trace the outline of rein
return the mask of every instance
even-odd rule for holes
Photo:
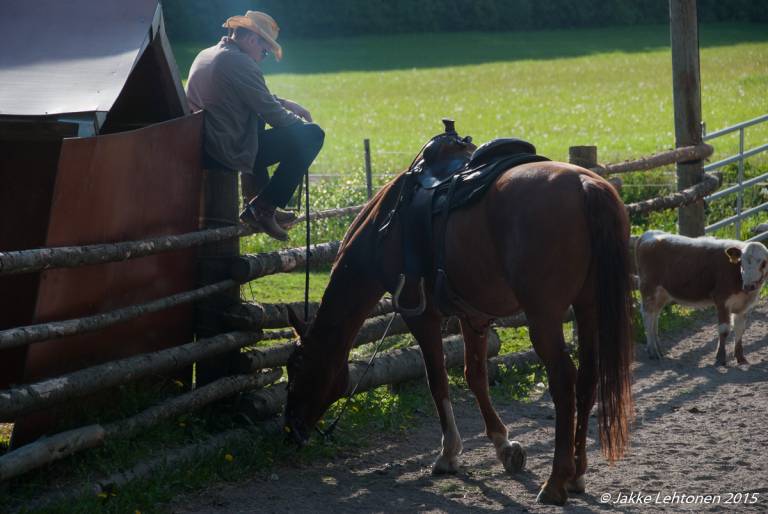
[[[345,402],[338,414],[329,427],[325,431],[316,426],[315,425],[315,430],[327,441],[331,439],[337,425],[348,406],[352,398],[356,393],[359,387],[369,370],[373,365],[373,361],[379,352],[384,341],[387,336],[393,322],[398,313],[394,312],[387,325],[379,341],[376,346],[372,355],[368,362],[364,371],[352,390],[349,395],[345,398]]]
[[[306,227],[306,247],[305,270],[305,294],[304,317],[305,322],[309,320],[309,298],[310,276],[310,265],[311,251],[310,246],[311,238],[310,213],[309,168],[305,175],[305,205],[306,219],[305,223]]]

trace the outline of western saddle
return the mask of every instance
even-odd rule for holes
[[[460,315],[491,319],[497,316],[480,311],[458,295],[452,287],[445,269],[445,229],[450,212],[470,205],[481,198],[489,188],[504,171],[521,164],[549,160],[537,154],[534,145],[522,140],[513,138],[495,139],[476,148],[469,136],[462,138],[456,133],[454,120],[443,119],[445,131],[434,137],[423,147],[405,174],[396,203],[379,229],[380,238],[389,232],[395,219],[399,219],[401,225],[403,266],[393,297],[395,310],[405,316],[418,316],[426,309],[425,280],[433,287],[433,296],[440,311],[445,315]],[[419,304],[410,308],[402,305],[401,294],[408,284],[418,284]]]

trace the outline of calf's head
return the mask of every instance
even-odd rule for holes
[[[760,288],[768,276],[768,249],[762,244],[758,242],[751,242],[741,249],[736,247],[730,247],[726,249],[726,253],[731,263],[735,264],[739,263],[743,287],[745,291],[754,291]]]

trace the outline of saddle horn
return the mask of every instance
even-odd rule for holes
[[[442,121],[444,125],[445,131],[445,133],[450,134],[456,134],[455,125],[455,121],[451,119],[447,118],[443,118]]]

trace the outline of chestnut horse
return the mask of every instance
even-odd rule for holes
[[[630,336],[629,223],[623,204],[610,183],[590,171],[567,163],[547,161],[519,165],[503,172],[478,201],[451,213],[445,226],[445,266],[451,286],[474,310],[458,315],[465,344],[465,378],[476,399],[498,458],[509,472],[522,468],[526,456],[520,444],[508,440],[508,431],[490,402],[486,365],[488,328],[493,318],[525,311],[533,347],[545,366],[555,410],[556,436],[552,471],[536,499],[544,503],[564,504],[569,494],[585,491],[586,447],[589,414],[599,396],[599,432],[604,454],[611,461],[622,456],[628,441],[628,426],[632,412],[630,365],[633,354]],[[356,332],[385,291],[395,292],[402,266],[401,224],[407,222],[400,210],[383,238],[378,231],[396,204],[405,174],[401,174],[376,194],[354,220],[344,237],[317,315],[304,332],[288,364],[289,379],[284,428],[302,445],[327,408],[347,390],[349,379],[347,360]],[[462,445],[453,415],[442,346],[441,329],[442,315],[432,294],[427,293],[424,313],[404,317],[422,352],[430,388],[442,427],[442,449],[433,467],[433,473],[456,473]],[[578,372],[571,358],[563,336],[562,321],[572,304],[578,325]],[[445,159],[468,154],[476,147],[464,139],[443,136],[437,152]],[[410,291],[402,300],[418,304],[418,292]]]

